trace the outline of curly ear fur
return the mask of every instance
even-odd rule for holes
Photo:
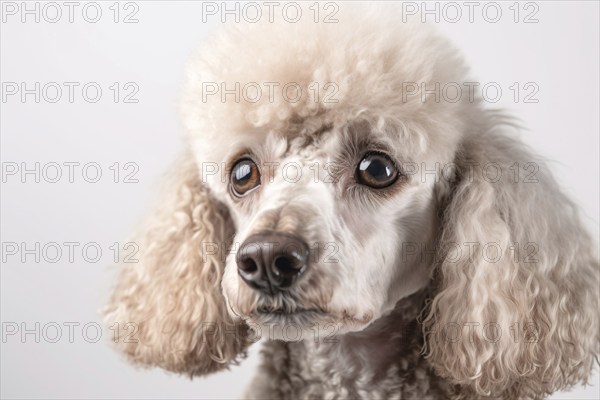
[[[214,200],[208,190],[201,184],[196,165],[190,156],[186,156],[171,173],[164,197],[139,236],[134,240],[140,247],[139,263],[123,264],[119,282],[105,311],[106,321],[110,324],[118,323],[118,346],[133,362],[148,366],[157,366],[173,372],[197,375],[213,372],[225,367],[245,350],[245,326],[235,324],[228,315],[220,284],[225,262],[217,255],[203,254],[203,243],[212,243],[218,246],[228,246],[235,232],[226,207]]]
[[[539,398],[588,378],[599,350],[599,266],[591,240],[581,225],[574,204],[563,195],[545,165],[529,153],[523,143],[502,133],[499,125],[484,133],[466,138],[457,160],[459,177],[446,206],[439,246],[441,253],[435,275],[437,287],[424,322],[427,356],[437,373],[470,390],[477,396],[500,396],[504,398]],[[495,183],[494,169],[488,170],[490,176],[484,177],[481,169],[488,163],[493,163],[502,171],[502,178]],[[486,243],[496,243],[493,248],[502,250],[500,260],[491,251],[486,257],[482,252]],[[470,259],[464,250],[468,243],[478,243]],[[539,165],[539,171],[532,182],[523,181]],[[515,180],[514,162],[519,164],[519,180]],[[456,245],[463,247],[462,257],[456,257]]]

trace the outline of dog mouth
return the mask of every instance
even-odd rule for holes
[[[299,316],[304,316],[308,317],[315,316],[324,316],[328,314],[322,310],[315,308],[302,308],[288,309],[278,308],[276,309],[264,307],[258,307],[255,313],[255,316],[262,317],[270,317],[281,318]]]
[[[267,324],[282,324],[286,326],[289,324],[295,324],[301,326],[310,326],[327,321],[333,321],[334,319],[331,315],[323,310],[316,308],[295,308],[291,309],[258,307],[255,312],[250,315],[251,320],[253,320],[258,323]]]
[[[248,322],[252,322],[252,326],[262,335],[267,335],[268,339],[273,339],[287,341],[296,341],[309,338],[314,339],[327,334],[331,335],[339,330],[335,325],[335,319],[328,313],[323,310],[316,308],[297,308],[289,309],[260,307],[250,316]]]
[[[251,329],[260,337],[266,337],[270,339],[281,340],[288,342],[309,339],[317,341],[321,340],[329,342],[336,340],[338,335],[349,332],[362,330],[372,319],[371,315],[365,315],[361,319],[344,312],[339,315],[332,312],[317,308],[286,308],[258,307],[245,321],[250,324]]]

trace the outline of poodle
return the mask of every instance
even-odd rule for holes
[[[547,166],[518,139],[518,124],[502,112],[488,108],[479,96],[442,96],[436,90],[469,81],[468,72],[458,51],[428,25],[402,22],[389,6],[380,11],[348,3],[339,11],[337,23],[318,23],[309,18],[293,23],[282,20],[223,24],[190,60],[181,105],[187,148],[167,177],[162,199],[135,238],[141,251],[138,263],[124,264],[104,316],[109,324],[118,323],[117,348],[136,364],[193,376],[211,374],[241,361],[252,344],[261,340],[263,362],[245,393],[246,398],[413,398],[417,399],[540,398],[588,380],[599,354],[599,299],[600,269],[593,240],[583,227],[575,205],[562,193]]]

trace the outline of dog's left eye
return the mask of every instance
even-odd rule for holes
[[[387,187],[394,183],[398,176],[398,172],[394,162],[386,155],[381,153],[368,153],[358,164],[356,172],[356,178],[359,183],[378,189]]]
[[[256,163],[247,157],[237,161],[232,169],[231,176],[231,185],[234,195],[241,197],[260,185],[260,174]]]

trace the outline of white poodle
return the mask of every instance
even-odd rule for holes
[[[246,395],[251,398],[539,398],[588,379],[599,352],[599,265],[592,240],[584,230],[572,202],[560,191],[547,166],[510,133],[516,129],[505,115],[485,109],[479,98],[436,99],[435,88],[468,81],[467,71],[456,49],[424,25],[403,24],[389,6],[378,12],[346,4],[333,24],[315,23],[309,18],[292,25],[284,21],[231,24],[207,41],[191,63],[182,107],[189,149],[172,172],[162,200],[137,239],[143,254],[138,264],[126,264],[106,312],[107,320],[120,326],[119,348],[134,362],[194,376],[222,370],[245,355],[246,347],[261,337],[266,339],[263,364]]]

